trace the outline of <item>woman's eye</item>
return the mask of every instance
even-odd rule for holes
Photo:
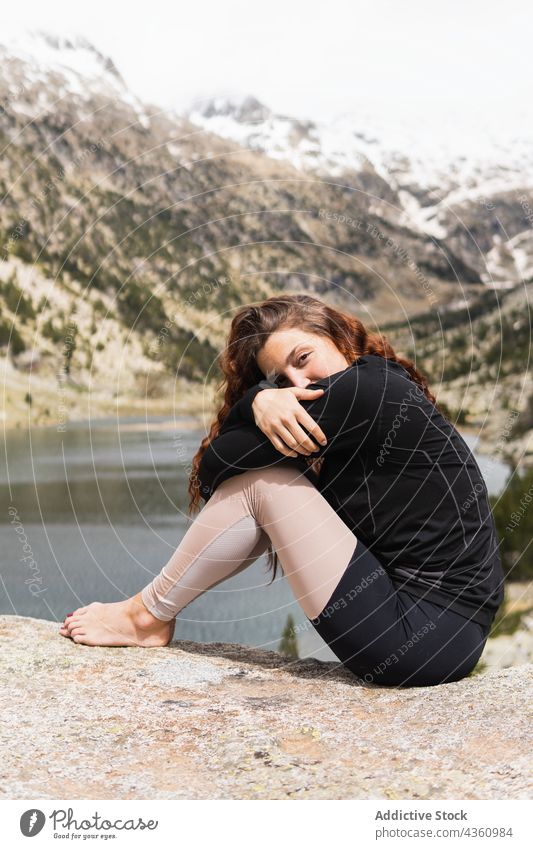
[[[298,365],[301,365],[305,358],[309,356],[311,354],[307,353],[306,353],[301,355],[297,358]],[[279,385],[285,382],[286,382],[286,378],[283,376],[278,377],[275,382]]]

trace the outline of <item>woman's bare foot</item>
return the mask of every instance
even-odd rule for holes
[[[85,607],[79,608],[66,618],[59,631],[62,636],[69,637],[75,642],[95,646],[129,646],[152,647],[165,646],[171,641],[174,631],[175,619],[168,621],[157,619],[147,610],[139,594],[122,602],[112,603],[94,602]]]

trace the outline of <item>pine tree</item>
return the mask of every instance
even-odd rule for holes
[[[294,629],[295,624],[291,613],[289,614],[283,631],[279,647],[279,652],[287,657],[297,659],[299,658],[297,638]]]

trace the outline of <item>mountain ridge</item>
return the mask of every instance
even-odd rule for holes
[[[533,201],[525,182],[517,196],[505,192],[486,197],[484,211],[464,200],[433,215],[427,185],[411,186],[400,157],[395,166],[397,175],[404,168],[403,186],[362,153],[378,139],[359,127],[359,158],[343,153],[332,172],[321,175],[307,167],[263,150],[262,124],[283,121],[281,141],[297,146],[318,132],[316,123],[277,115],[251,94],[236,105],[219,101],[204,104],[204,126],[193,122],[194,113],[180,115],[141,101],[130,91],[112,61],[88,42],[34,35],[46,43],[27,60],[20,45],[1,48],[7,70],[0,82],[0,198],[0,339],[10,384],[7,421],[18,421],[30,412],[36,421],[55,421],[54,404],[41,403],[41,396],[60,395],[55,376],[68,365],[62,391],[89,392],[94,385],[110,402],[123,396],[136,401],[145,396],[164,405],[172,396],[176,378],[202,399],[205,387],[211,399],[218,355],[234,308],[282,291],[307,291],[359,316],[372,330],[403,317],[402,352],[413,349],[408,316],[438,315],[476,303],[488,291],[512,291],[526,307],[530,274],[531,225],[527,217]],[[221,110],[238,117],[247,134],[254,120],[255,142],[219,135],[212,124]],[[446,354],[448,342],[443,334],[437,347],[425,336],[417,353],[433,378],[439,378],[438,359]],[[487,307],[489,334],[497,344],[499,305]],[[32,387],[23,393],[17,386],[17,374],[30,368]],[[467,317],[460,352],[464,363],[471,333]],[[118,386],[109,387],[116,360],[124,361]],[[77,324],[76,342],[63,352],[71,323]],[[515,384],[521,363],[509,377]],[[460,400],[450,379],[450,394]],[[68,400],[77,410],[77,397]]]

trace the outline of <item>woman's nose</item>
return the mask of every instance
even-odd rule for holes
[[[294,369],[295,370],[288,369],[286,375],[287,380],[291,386],[302,388],[306,388],[309,383],[311,383],[311,380],[303,375],[298,370]]]

